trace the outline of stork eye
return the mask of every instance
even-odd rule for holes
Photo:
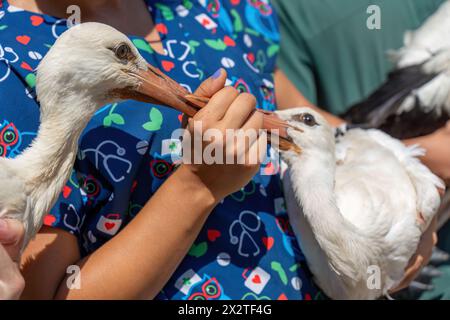
[[[127,59],[131,53],[131,49],[128,44],[122,43],[124,44],[120,44],[115,50],[115,53],[116,57],[120,59],[120,60]]]
[[[301,122],[311,127],[318,125],[314,116],[308,113],[304,113],[299,115],[294,116],[294,120],[297,121]]]

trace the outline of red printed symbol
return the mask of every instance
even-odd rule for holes
[[[70,187],[66,186],[64,186],[63,189],[62,193],[64,198],[66,199],[70,196],[72,189]]]
[[[22,68],[29,71],[33,71],[33,70],[29,64],[25,62],[22,62],[21,64],[21,68]]]
[[[30,19],[33,26],[38,26],[42,24],[44,20],[41,16],[31,16]]]
[[[17,36],[16,39],[18,42],[24,45],[26,45],[30,42],[31,38],[30,37],[25,35],[20,35],[22,36]]]
[[[280,295],[277,299],[278,300],[288,300],[287,296],[283,293],[281,294]]]
[[[44,219],[44,224],[48,226],[52,226],[55,221],[56,221],[56,217],[54,215],[48,214],[47,214]]]
[[[261,283],[261,279],[259,275],[255,275],[252,279],[252,282],[256,284],[260,284]]]
[[[228,36],[225,36],[224,39],[224,43],[228,46],[234,47],[236,44],[234,40]]]
[[[247,56],[248,61],[252,63],[252,65],[255,61],[255,57],[253,53],[249,53]]]
[[[274,243],[274,238],[272,237],[264,237],[263,236],[262,241],[264,245],[267,249],[268,250],[269,250],[273,247]]]
[[[105,228],[108,230],[110,230],[115,227],[115,223],[110,222],[106,222],[105,224]]]
[[[225,36],[224,38],[224,42],[227,46],[232,47],[234,47],[236,44],[234,40],[228,36]]]
[[[217,230],[208,230],[207,234],[208,238],[211,242],[213,242],[218,238],[221,236],[221,232]]]
[[[159,33],[163,34],[167,34],[168,32],[168,30],[165,24],[161,23],[160,23],[156,25],[156,29]]]
[[[206,27],[206,26],[210,24],[211,21],[209,19],[205,18],[204,18],[201,23],[202,25]]]
[[[171,71],[175,66],[173,62],[165,60],[163,62],[162,60],[162,65],[163,69],[167,72]]]

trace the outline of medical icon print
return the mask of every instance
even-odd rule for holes
[[[238,219],[233,222],[229,228],[230,243],[238,246],[238,254],[244,257],[257,256],[261,251],[259,246],[254,237],[254,233],[260,229],[261,223],[259,216],[255,213],[251,211],[244,211],[240,213],[240,214]]]
[[[122,224],[121,214],[109,214],[105,216],[101,216],[97,224],[97,230],[98,230],[104,233],[112,236],[116,234],[119,230]]]
[[[109,175],[110,178],[115,182],[120,182],[124,180],[127,174],[129,174],[133,166],[130,160],[126,159],[126,152],[125,148],[121,147],[118,143],[112,140],[105,140],[99,144],[96,148],[88,148],[80,151],[80,155],[82,159],[89,153],[93,153],[95,166],[97,169],[104,168]],[[117,173],[115,169],[114,172],[109,165],[113,161],[120,162],[126,166],[125,172],[122,174]],[[115,147],[116,151],[113,153],[107,153],[101,149],[108,145]]]
[[[20,153],[22,145],[22,140],[24,136],[29,136],[34,137],[37,133],[29,132],[20,132],[14,123],[10,123],[6,120],[4,120],[3,123],[0,123],[0,157],[14,158]]]
[[[245,286],[250,289],[250,290],[256,294],[260,294],[262,292],[269,281],[271,277],[271,275],[260,267],[256,267],[255,269],[251,270],[245,269],[242,275],[245,280]],[[250,271],[248,275],[246,274]]]

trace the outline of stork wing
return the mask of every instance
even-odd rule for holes
[[[414,92],[440,75],[436,73],[429,74],[422,72],[422,64],[407,67],[391,72],[387,81],[365,100],[354,105],[343,116],[346,121],[366,127],[381,129],[391,135],[401,139],[421,135],[428,131],[433,131],[443,125],[448,115],[443,115],[441,120],[437,113],[423,111],[425,108],[420,104],[420,99],[415,99],[411,107],[409,112],[399,112],[406,98],[414,96]]]
[[[436,75],[429,75],[422,73],[421,66],[411,66],[391,72],[387,81],[383,84],[365,100],[354,105],[342,116],[349,122],[363,124],[368,124],[372,127],[380,127],[386,120],[389,116],[396,113],[401,103],[411,92],[435,77]]]

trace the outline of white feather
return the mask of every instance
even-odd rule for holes
[[[418,89],[408,97],[407,97],[398,110],[397,114],[410,111],[416,105],[416,99],[420,100],[420,105],[424,107],[424,112],[436,112],[439,116],[445,111],[450,117],[450,7],[450,0],[448,0],[431,16],[430,16],[420,28],[414,31],[409,31],[405,33],[404,46],[397,51],[388,53],[395,64],[396,69],[423,64],[422,71],[427,74],[439,74],[438,76]]]

